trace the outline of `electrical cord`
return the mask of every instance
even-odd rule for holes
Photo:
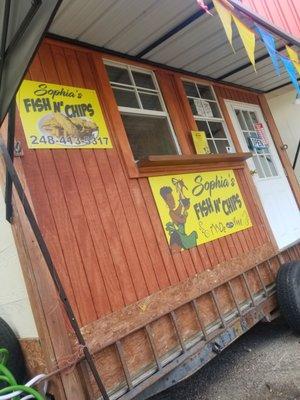
[[[11,399],[18,400],[27,400],[31,399],[40,400],[44,400],[44,395],[46,394],[48,383],[45,379],[46,375],[41,373],[30,380],[24,385],[18,385],[13,375],[6,366],[9,357],[9,353],[7,349],[0,348],[0,381],[4,382],[8,385],[4,388],[0,389],[0,400],[7,400]],[[41,380],[45,380],[42,388],[43,396],[35,389],[30,386],[38,384]],[[24,394],[26,396],[19,397]]]

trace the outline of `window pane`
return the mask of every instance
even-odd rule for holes
[[[210,108],[206,104],[204,109],[203,101],[200,99],[193,99],[194,106],[196,110],[195,115],[202,117],[206,117],[206,114],[210,112],[210,113],[212,117],[212,113]]]
[[[228,140],[216,140],[215,143],[215,145],[218,151],[218,153],[227,153],[227,148],[230,147]]]
[[[257,117],[255,112],[251,111],[250,114],[250,116],[254,124],[258,123]]]
[[[248,130],[253,130],[251,131],[255,130],[254,127],[254,126],[248,112],[246,111],[242,111],[244,117]]]
[[[253,136],[248,132],[243,132],[244,135],[247,143],[248,149],[250,151],[255,154],[256,154],[257,148],[253,145],[255,145],[255,141],[253,141]]]
[[[191,82],[183,82],[183,83],[185,90],[187,96],[198,97],[199,97],[195,84]]]
[[[193,115],[198,115],[196,106],[194,100],[195,99],[187,99],[189,100],[189,104],[190,104]]]
[[[223,124],[219,122],[212,122],[210,121],[209,123],[210,129],[214,138],[226,138],[226,135],[223,126]]]
[[[262,170],[261,166],[258,160],[257,156],[253,156],[253,161],[255,165],[255,168],[258,174],[259,178],[264,178],[264,174]]]
[[[259,156],[259,159],[261,163],[264,173],[267,176],[265,177],[270,177],[272,176],[270,170],[268,166],[268,163],[265,157],[263,156]]]
[[[216,154],[217,152],[216,148],[213,141],[209,139],[208,138],[208,143],[210,150],[210,152]]]
[[[264,153],[264,149],[256,147],[256,150],[257,154],[263,154]]]
[[[205,102],[210,104],[209,105],[209,106],[211,110],[213,117],[217,118],[221,118],[221,114],[219,110],[219,108],[217,104],[218,103],[210,102]]]
[[[127,70],[127,69],[122,68],[109,65],[106,65],[106,70],[107,70],[110,82],[113,82],[125,84],[132,85],[129,74]]]
[[[125,90],[121,89],[113,88],[113,89],[118,106],[128,107],[135,108],[140,108],[134,91]]]
[[[248,130],[247,126],[245,124],[244,118],[243,118],[241,110],[235,110],[236,115],[238,119],[240,126],[242,130]]]
[[[252,145],[250,140],[250,136],[249,133],[245,132],[243,132],[243,134],[244,136],[249,150],[252,151]]]
[[[197,120],[196,123],[199,131],[203,131],[205,132],[207,137],[211,137],[211,134],[209,130],[208,125],[206,121],[201,121]]]
[[[198,84],[197,85],[201,98],[211,100],[215,100],[215,98],[211,89],[209,86],[206,86]]]
[[[128,138],[135,160],[139,160],[150,155],[160,155],[177,154],[177,150],[171,133],[169,123],[165,117],[156,117],[141,115],[136,115],[122,114],[122,118]]]
[[[268,163],[270,169],[273,176],[278,176],[278,174],[272,159],[271,155],[267,155],[265,156]]]
[[[132,75],[133,75],[136,86],[140,86],[141,87],[155,90],[156,89],[151,75],[140,72],[132,71]]]
[[[256,131],[254,131],[250,132],[250,134],[251,138],[258,139],[260,139]]]
[[[198,109],[198,114],[201,116],[209,118],[213,118],[214,117],[214,113],[212,108],[211,105],[212,103],[209,102],[205,100],[199,100],[199,102],[201,107],[200,111],[200,113]],[[197,107],[197,104],[196,105]]]
[[[158,95],[156,95],[141,93],[139,91],[140,98],[144,109],[161,111],[163,110],[159,99]]]

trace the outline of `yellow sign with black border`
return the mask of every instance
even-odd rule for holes
[[[95,90],[28,80],[24,80],[17,94],[16,99],[27,143],[29,148],[38,149],[55,149],[64,148],[68,149],[77,148],[90,148],[97,149],[112,148],[112,145],[102,111]]]
[[[252,223],[233,170],[218,171],[151,177],[149,181],[167,240],[172,250],[185,250],[196,246],[251,227]]]

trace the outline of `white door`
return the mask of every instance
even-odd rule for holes
[[[253,157],[247,161],[262,204],[280,250],[300,239],[300,215],[299,210],[271,136],[259,106],[230,101],[225,101],[240,142],[243,151],[248,152],[252,152]]]

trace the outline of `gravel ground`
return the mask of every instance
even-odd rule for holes
[[[159,395],[154,396],[151,400],[269,400],[300,400],[300,335],[295,335],[282,320],[278,319],[269,324],[260,323],[230,346],[220,355],[214,359],[198,372],[191,377]]]

